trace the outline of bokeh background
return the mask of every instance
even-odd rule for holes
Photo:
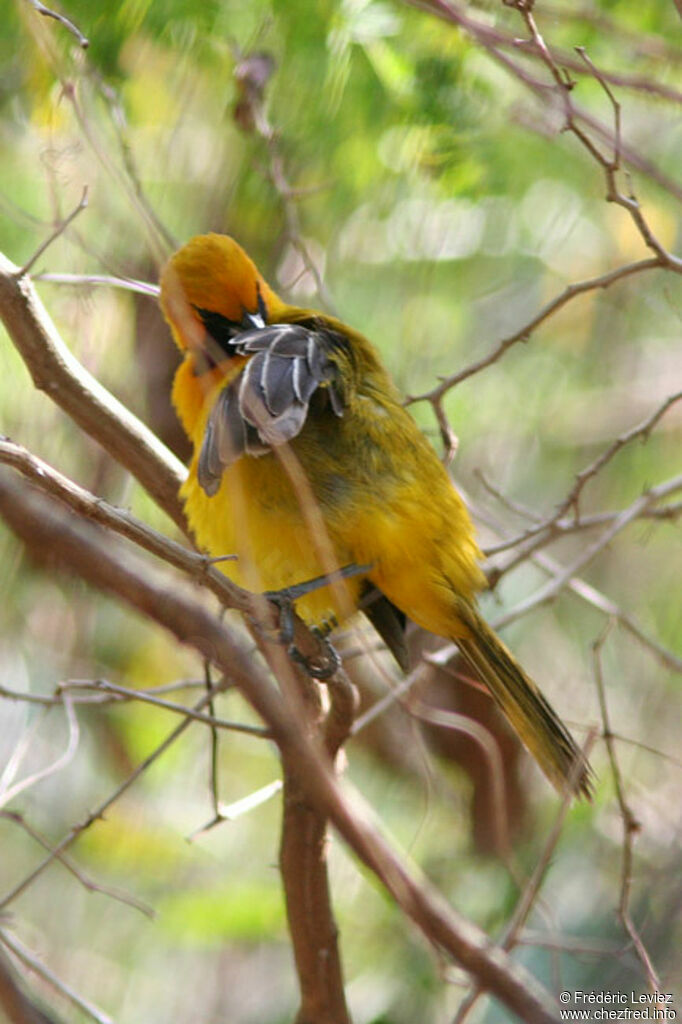
[[[488,352],[567,285],[644,256],[647,250],[626,212],[606,203],[603,173],[561,126],[561,119],[477,43],[424,10],[382,0],[149,2],[69,0],[63,9],[91,42],[86,52],[67,29],[23,1],[8,4],[0,26],[0,250],[21,265],[89,188],[89,205],[39,260],[32,273],[118,276],[154,281],[171,245],[205,229],[228,231],[244,245],[274,285],[298,304],[329,305],[377,344],[403,392],[415,396]],[[61,864],[54,864],[7,906],[2,926],[64,981],[120,1024],[280,1024],[293,1018],[296,994],[276,862],[280,811],[276,797],[188,843],[186,839],[211,818],[209,736],[196,725],[80,838],[69,854],[88,880],[126,892],[156,911],[154,919],[100,891],[91,892]],[[452,471],[474,510],[484,546],[524,531],[532,516],[545,518],[570,490],[575,474],[681,387],[682,296],[679,275],[656,270],[577,298],[492,366],[449,392],[444,406],[460,443]],[[203,668],[195,658],[114,602],[35,563],[0,524],[0,772],[21,755],[19,778],[58,758],[68,739],[64,712],[13,698],[8,691],[49,696],[61,680],[104,678],[135,689],[175,682],[202,685]],[[472,777],[440,740],[393,707],[383,727],[363,732],[348,745],[348,774],[374,805],[385,826],[460,910],[496,937],[508,921],[519,892],[508,866],[486,843],[485,807],[474,807]],[[672,656],[662,658],[616,622],[603,646],[603,675],[626,793],[638,823],[631,910],[667,992],[678,986],[681,797],[679,677]],[[639,159],[631,180],[648,221],[665,247],[680,254],[682,22],[672,1],[643,5],[607,0],[576,4],[538,2],[535,15],[548,42],[568,52],[582,44],[596,65],[646,84],[616,86],[627,144]],[[596,742],[596,800],[572,808],[517,955],[550,987],[643,990],[647,980],[618,919],[624,832],[603,742]],[[332,880],[355,1024],[446,1024],[466,993],[466,979],[439,961],[338,843],[332,843]],[[40,862],[42,850],[23,822],[54,843],[120,784],[177,722],[171,714],[133,703],[78,707],[79,745],[69,764],[10,803],[0,821],[0,900]],[[116,287],[38,281],[41,297],[76,357],[183,457],[186,452],[166,396],[176,356],[153,300]],[[0,430],[96,492],[171,534],[174,529],[139,487],[34,387],[7,336],[0,331]],[[638,623],[647,636],[680,658],[682,552],[673,495],[669,517],[636,521],[585,569],[584,580]],[[592,647],[610,618],[574,593],[517,620],[504,636],[580,737],[600,722]],[[679,474],[682,420],[678,403],[647,438],[625,447],[583,492],[582,513],[625,509],[646,488]],[[557,798],[513,744],[506,753],[516,876],[524,880],[537,864],[558,808]],[[235,802],[280,777],[276,753],[267,742],[229,733],[220,744],[220,799]],[[484,599],[485,614],[497,619],[547,579],[541,568],[525,562]],[[244,113],[244,61],[255,55],[272,74],[264,86],[270,140]],[[519,15],[495,2],[466,5],[467,16],[504,33],[524,34]],[[610,100],[591,76],[579,76],[574,99],[611,127]],[[69,1022],[93,1019],[31,973],[33,989]],[[579,534],[554,543],[547,553],[566,565],[594,535]],[[411,409],[440,451],[442,441],[428,402]],[[251,720],[237,695],[221,700],[221,714]],[[501,1008],[480,1003],[473,1015],[491,1022],[508,1020]],[[301,243],[325,283],[324,295],[299,255]],[[547,76],[539,65],[513,53],[534,76]]]

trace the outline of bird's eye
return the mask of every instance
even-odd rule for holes
[[[196,311],[208,333],[226,354],[230,354],[230,345],[233,339],[244,330],[243,324],[229,319],[221,314],[214,311],[195,307]]]

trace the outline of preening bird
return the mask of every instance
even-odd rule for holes
[[[307,622],[328,628],[361,608],[405,667],[405,650],[402,636],[406,617],[432,633],[454,640],[549,779],[560,789],[570,784],[577,793],[590,794],[590,771],[577,745],[551,705],[478,612],[475,595],[486,585],[471,519],[444,466],[405,408],[376,350],[365,337],[331,316],[286,304],[273,292],[243,249],[230,237],[210,233],[193,238],[171,257],[161,276],[161,306],[184,357],[174,380],[173,401],[195,452],[182,494],[189,523],[199,544],[214,555],[237,554],[225,572],[252,590],[279,591],[350,566],[361,570],[340,582],[304,591],[295,608]]]

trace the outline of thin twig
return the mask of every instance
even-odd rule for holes
[[[507,863],[510,859],[511,853],[509,822],[505,794],[505,774],[500,749],[492,733],[479,722],[466,715],[449,710],[433,707],[420,700],[409,703],[408,711],[417,718],[441,728],[460,732],[472,739],[483,753],[489,774],[492,799],[492,816],[495,833],[495,849]]]
[[[518,938],[538,897],[553,855],[562,833],[567,813],[571,805],[571,795],[574,791],[574,784],[578,777],[581,763],[587,763],[596,737],[596,731],[590,731],[583,747],[583,760],[572,767],[575,778],[568,780],[562,798],[561,804],[533,871],[522,891],[507,927],[501,945],[506,950],[510,950],[517,944]],[[462,1002],[451,1024],[463,1024],[482,992],[481,986],[476,985]]]
[[[72,874],[87,891],[99,893],[138,910],[150,919],[155,919],[156,913],[152,907],[128,893],[116,888],[97,883],[88,877],[74,862],[71,858],[63,854],[58,854],[56,859]],[[26,821],[22,814],[14,811],[0,810],[0,817],[13,822],[20,827],[46,851],[51,852],[52,848],[50,843],[45,837]]]
[[[125,158],[125,146],[121,143],[124,154],[124,168],[120,168],[117,162],[111,159],[110,146],[101,146],[96,130],[89,120],[84,107],[79,97],[79,77],[73,79],[64,75],[59,67],[54,67],[54,73],[61,80],[62,96],[71,106],[82,136],[107,176],[113,179],[121,188],[139,214],[149,230],[148,237],[158,262],[163,263],[176,245],[151,206],[134,171],[134,162]],[[112,117],[120,142],[123,138],[120,127]],[[87,71],[87,59],[83,65]],[[110,111],[110,100],[106,100]]]
[[[653,429],[663,416],[671,407],[682,399],[682,390],[670,396],[642,422],[619,436],[589,465],[577,474],[576,481],[571,491],[560,505],[556,518],[560,518],[572,507],[577,520],[579,498],[586,483],[598,473],[623,448],[636,439],[647,440]]]
[[[426,0],[407,0],[411,5],[440,14],[444,19],[458,24],[481,46],[494,57],[504,50],[520,51],[527,59],[538,61],[539,55],[515,35],[489,22],[476,20],[452,2],[445,4],[430,3]],[[620,71],[601,71],[604,80],[615,86],[643,93],[674,103],[682,103],[682,93],[673,87],[646,76]],[[553,45],[548,47],[553,59],[558,66],[580,74],[587,74],[584,62],[579,61],[567,50]],[[650,37],[650,46],[656,48],[656,57],[679,62],[679,54],[674,47],[666,48],[659,38]],[[570,17],[581,18],[572,8],[550,8],[543,3],[543,13],[554,19]],[[610,19],[606,31],[610,40],[622,26]],[[596,10],[589,13],[584,10],[583,14],[588,21],[599,14]],[[630,38],[636,46],[640,42],[640,36],[633,34]]]
[[[0,941],[23,963],[33,971],[82,1012],[97,1024],[115,1024],[112,1018],[88,1000],[82,997],[51,970],[13,934],[8,933],[7,929],[0,929]]]
[[[268,156],[267,175],[279,197],[284,215],[287,239],[300,257],[304,267],[313,279],[318,294],[328,312],[334,312],[334,304],[318,267],[303,237],[297,201],[300,191],[292,187],[288,179],[278,133],[268,118],[265,103],[266,86],[274,69],[274,62],[266,63],[266,54],[240,55],[233,74],[240,93],[240,100],[235,109],[235,119],[242,130],[249,133],[254,132],[265,144]]]
[[[60,1024],[55,1015],[49,1015],[41,1008],[36,1005],[26,994],[20,984],[10,959],[6,954],[4,950],[0,948],[0,1007],[5,1013],[8,1024]]]
[[[82,210],[86,209],[88,205],[88,186],[85,184],[81,198],[76,206],[69,215],[58,223],[52,233],[38,248],[25,264],[16,272],[16,276],[20,278],[28,274],[39,258],[57,238],[61,236]],[[30,0],[30,2],[35,2],[35,0]]]
[[[197,837],[204,834],[224,822],[232,821],[260,806],[282,790],[282,781],[278,779],[244,797],[225,805],[219,801],[214,803],[214,815],[208,822],[194,830],[187,838],[189,842],[193,842]]]
[[[646,491],[617,517],[601,535],[590,545],[583,549],[573,562],[559,571],[554,577],[527,598],[520,602],[499,620],[497,628],[507,625],[537,607],[554,599],[581,570],[614,539],[616,535],[632,522],[640,518],[645,511],[655,503],[682,488],[682,474]]]
[[[29,691],[19,691],[0,685],[0,698],[45,707],[51,707],[64,704],[64,690],[68,690],[71,683],[83,685],[86,680],[69,680],[67,684],[61,683],[57,685],[55,692],[49,695],[36,694]],[[74,705],[95,705],[100,706],[108,704],[125,702],[128,698],[121,694],[107,693],[77,694],[71,693],[71,700]],[[181,680],[143,690],[130,691],[134,694],[133,700],[139,693],[145,693],[153,696],[160,693],[173,692],[180,690],[195,689],[204,684],[194,680]],[[93,679],[88,682],[95,686]]]
[[[28,0],[32,7],[41,15],[54,19],[62,25],[72,34],[76,37],[79,45],[82,49],[87,49],[90,45],[89,40],[72,21],[63,15],[47,7],[39,0]]]
[[[610,630],[610,623],[593,645],[594,673],[602,721],[602,729],[605,742],[623,827],[623,856],[621,872],[621,886],[618,913],[622,923],[633,944],[638,957],[645,971],[650,991],[654,993],[660,992],[661,984],[658,974],[654,967],[649,954],[631,916],[630,903],[633,880],[633,856],[634,840],[641,828],[626,799],[623,780],[616,754],[613,734],[611,728],[606,697],[601,660],[601,652]]]
[[[484,546],[482,551],[487,559],[516,547],[532,537],[542,535],[541,542],[530,550],[534,553],[561,537],[583,532],[611,523],[618,518],[622,510],[600,512],[581,516],[579,520],[565,518],[553,521],[548,528],[548,520],[537,519],[536,525],[527,529],[524,533],[512,536],[508,539]],[[647,509],[641,514],[641,519],[662,522],[673,522],[682,516],[682,502],[678,501],[657,507]],[[496,582],[516,564],[509,563],[501,567],[495,567],[490,574]],[[502,503],[508,504],[510,500],[501,494]],[[525,548],[524,561],[531,552]]]
[[[495,583],[503,575],[541,547],[567,533],[585,528],[586,523],[592,526],[609,520],[603,516],[585,520],[581,519],[579,511],[579,499],[586,484],[592,479],[625,447],[637,438],[646,441],[653,429],[667,411],[682,398],[682,391],[670,396],[643,421],[618,437],[595,459],[576,475],[575,482],[568,494],[559,504],[552,515],[543,520],[536,521],[521,534],[488,550],[487,555],[498,553],[508,548],[521,546],[519,551],[504,567],[496,569],[494,575]],[[674,508],[661,517],[654,508],[645,510],[641,516],[662,518],[675,517]],[[512,503],[486,483],[486,488],[508,507]],[[573,520],[562,520],[572,507],[574,515]],[[512,506],[517,513],[522,513],[518,506]],[[616,513],[611,518],[616,519],[623,513]]]
[[[616,620],[667,668],[678,673],[682,672],[682,659],[648,635],[632,615],[628,613],[596,588],[579,577],[575,577],[568,581],[567,588],[584,601]],[[560,564],[545,553],[541,552],[532,556],[532,561],[544,571],[555,577],[561,570]]]
[[[525,928],[517,937],[516,946],[526,946],[538,948],[558,950],[591,957],[618,958],[624,955],[623,945],[606,939],[598,940],[572,936],[550,937],[542,933]]]
[[[118,142],[124,168],[139,206],[144,210],[146,218],[171,252],[178,248],[178,243],[155,210],[146,193],[138,170],[133,148],[128,137],[128,124],[124,107],[118,94],[111,84],[105,81],[97,70],[90,65],[89,76],[94,82],[107,107],[111,123]]]
[[[160,289],[158,285],[134,279],[102,274],[82,274],[45,272],[33,275],[33,280],[59,284],[88,287],[95,286],[104,286],[126,290],[158,299]]]
[[[580,599],[609,617],[615,619],[651,654],[666,668],[677,673],[682,673],[682,658],[664,646],[646,632],[633,615],[626,611],[591,584],[576,575],[565,586]],[[545,552],[538,550],[530,554],[530,561],[550,577],[555,578],[562,572],[562,566],[558,561]],[[499,534],[499,524],[479,511],[477,517]],[[607,513],[602,522],[595,524],[613,523],[622,513]],[[641,511],[641,518],[645,519],[656,514],[657,508],[648,508]],[[439,654],[445,661],[454,645],[446,645]],[[676,504],[658,509],[664,513],[667,508],[673,511],[673,518],[677,517]],[[499,619],[493,626],[502,629],[507,619]]]
[[[614,129],[612,135],[612,157],[604,156],[598,147],[579,124],[579,116],[571,96],[572,83],[568,82],[548,49],[535,20],[532,5],[523,0],[502,0],[506,5],[514,7],[522,17],[529,32],[530,42],[540,55],[554,81],[565,115],[564,130],[572,133],[603,170],[607,188],[606,200],[624,208],[629,214],[645,245],[659,258],[662,266],[682,275],[682,260],[666,250],[654,235],[634,194],[625,195],[618,186],[617,176],[621,166],[623,147],[620,131],[620,106],[604,77],[587,55],[585,49],[581,47],[575,49],[596,80],[601,85],[611,104],[614,114]]]
[[[561,81],[561,90],[566,84],[559,69],[564,66],[559,52],[550,50],[543,41],[544,51],[540,48],[533,52],[527,40],[519,40],[515,36],[498,38],[488,22],[480,22],[473,18],[452,0],[403,0],[408,4],[427,11],[450,24],[455,25],[468,35],[511,75],[529,89],[536,98],[549,107],[557,107],[557,84],[555,79],[553,85],[528,73],[527,68],[503,51],[510,37],[514,48],[522,50],[524,56],[554,62]],[[633,146],[623,143],[621,147],[623,158],[635,169],[651,178],[678,200],[682,199],[682,188],[677,181],[670,178]],[[613,132],[589,112],[572,102],[574,119],[584,124],[603,140],[613,145]],[[505,3],[505,6],[517,7],[516,3]],[[525,0],[520,0],[521,4],[525,6]]]
[[[569,7],[557,4],[543,3],[543,12],[553,21],[581,21],[601,31],[606,39],[623,41],[635,55],[656,60],[662,59],[672,63],[682,63],[682,53],[674,41],[645,33],[640,27],[630,29],[624,24],[616,20],[607,13],[589,4],[573,4]]]
[[[534,330],[575,297],[596,289],[608,288],[613,284],[625,278],[644,271],[662,267],[662,263],[659,257],[651,257],[619,267],[596,277],[568,285],[562,292],[539,310],[531,319],[515,332],[505,337],[485,356],[457,372],[442,378],[438,385],[428,391],[415,396],[408,396],[407,404],[425,400],[432,402],[439,400],[450,389],[495,363],[515,344],[527,341]]]
[[[67,691],[74,689],[86,688],[122,696],[132,701],[139,701],[186,717],[194,721],[208,725],[213,729],[224,729],[230,731],[239,732],[261,738],[270,738],[270,732],[262,727],[228,720],[171,702],[155,696],[148,691],[130,689],[104,680],[93,680],[91,681],[70,681],[62,683],[60,688]],[[211,685],[207,689],[210,703],[217,689]]]
[[[98,820],[102,818],[106,812],[167,749],[182,735],[192,722],[190,717],[184,716],[182,720],[152,752],[140,762],[131,774],[80,823],[73,826],[58,843],[54,845],[45,858],[0,900],[0,912],[4,909],[31,885],[33,881],[63,853],[78,837]],[[194,706],[193,711],[200,711],[208,702],[208,696],[203,696]],[[216,691],[220,691],[225,684],[221,681],[216,687]]]

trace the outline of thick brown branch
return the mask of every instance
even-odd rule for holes
[[[213,566],[210,559],[191,551],[137,519],[130,513],[96,497],[23,447],[12,442],[0,440],[0,462],[13,466],[42,490],[54,496],[79,515],[110,529],[186,573],[212,591],[225,607],[240,610],[257,624],[257,629],[262,633],[275,628],[278,609],[263,598],[239,587]],[[300,618],[292,611],[293,641],[298,651],[312,662],[324,664],[329,654],[321,640],[308,629]]]
[[[338,945],[338,933],[332,910],[327,865],[328,836],[326,818],[308,798],[299,776],[295,762],[284,756],[283,761],[284,778],[283,817],[279,859],[288,919],[301,995],[301,1004],[295,1024],[350,1024],[343,985],[343,977]],[[320,718],[316,724],[318,729],[322,722]]]
[[[33,549],[51,556],[95,586],[115,595],[170,631],[179,640],[209,658],[233,680],[271,730],[309,800],[323,817],[327,816],[358,856],[368,865],[404,911],[412,919],[431,943],[448,953],[480,983],[528,1024],[556,1024],[557,1012],[552,998],[526,970],[514,963],[475,926],[455,913],[425,879],[415,879],[373,824],[360,796],[339,787],[324,752],[311,740],[266,677],[226,628],[197,601],[164,583],[145,567],[143,572],[104,542],[98,531],[65,515],[59,506],[30,490],[7,469],[0,471],[0,509],[11,527]]]
[[[78,363],[61,338],[28,277],[21,275],[20,270],[0,253],[0,315],[11,338],[24,360],[37,388],[44,391],[90,436],[97,441],[117,461],[132,473],[181,529],[186,532],[186,524],[177,492],[186,474],[184,467],[154,435]]]

